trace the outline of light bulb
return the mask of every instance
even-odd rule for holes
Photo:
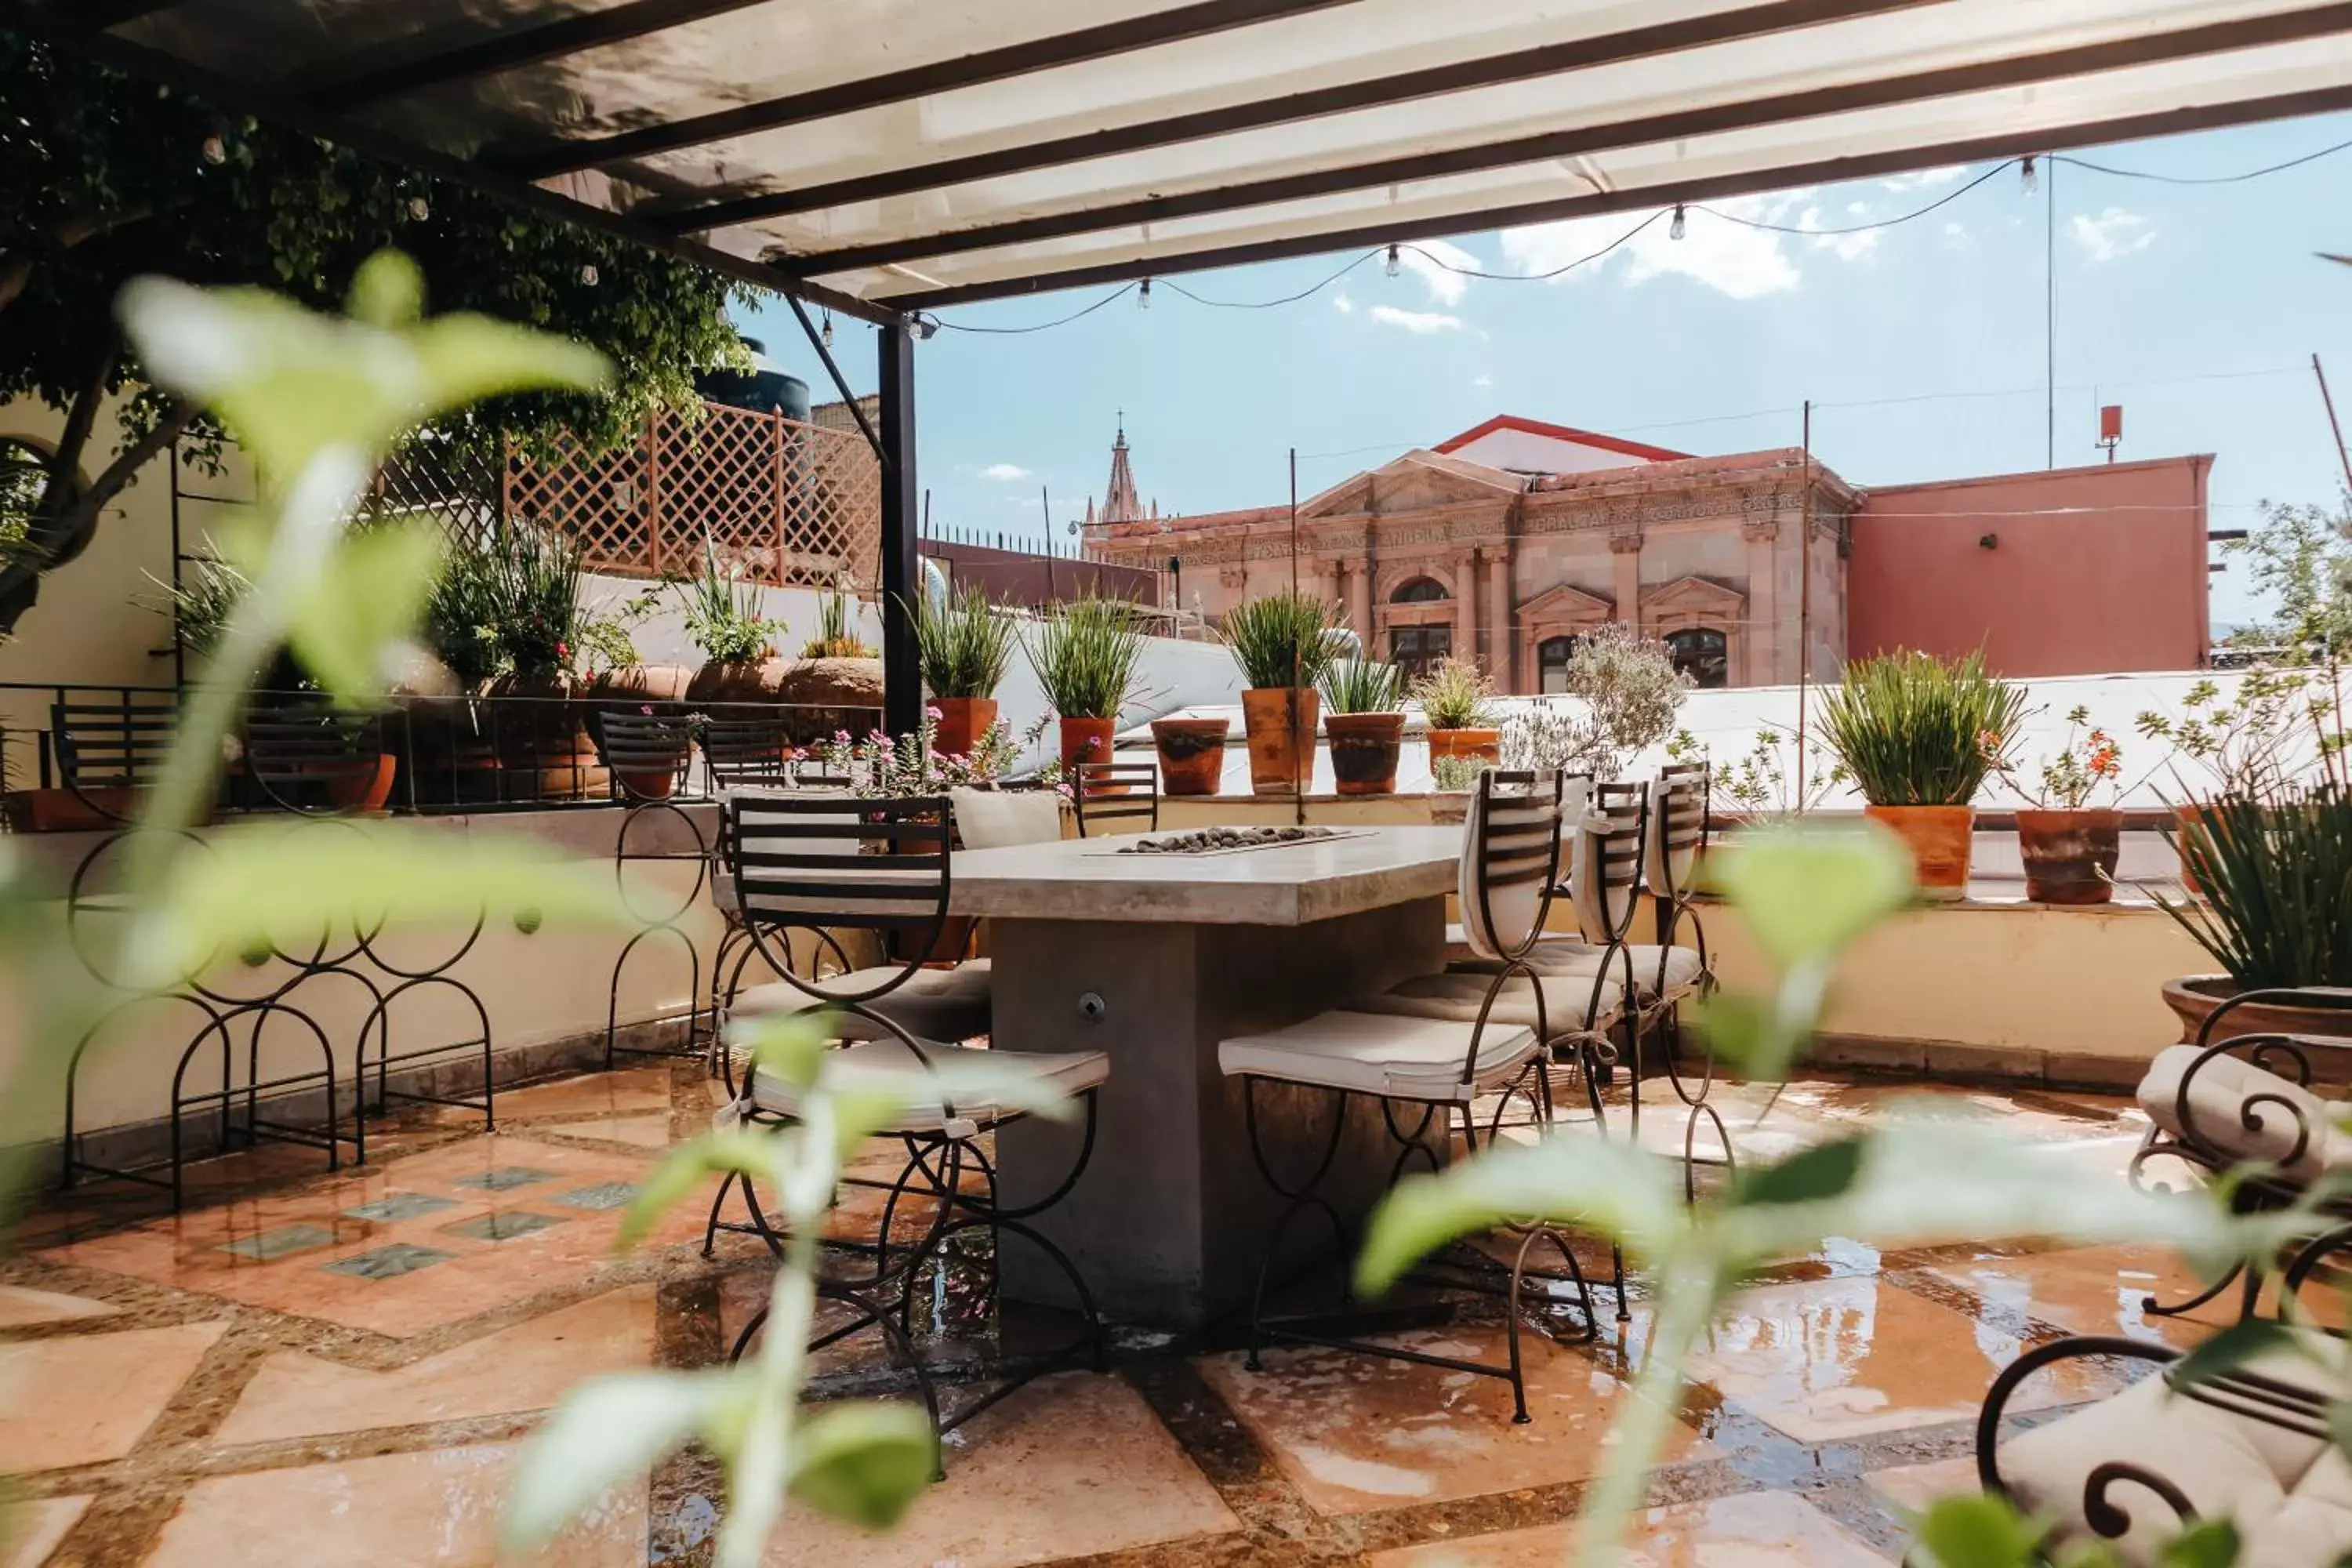
[[[824,313],[822,325],[821,341],[824,346],[829,350],[835,345],[835,331],[833,321],[829,310]]]
[[[1676,204],[1674,208],[1669,229],[1670,239],[1680,240],[1685,237],[1686,228],[1685,209],[1682,204]]]
[[[1149,278],[1140,280],[1137,297],[1139,310],[1150,310],[1151,301],[1151,284]]]
[[[417,222],[426,221],[430,216],[430,207],[427,199],[421,195],[412,196],[407,202],[407,212],[411,219]]]
[[[227,155],[224,138],[216,133],[206,137],[201,145],[201,154],[205,163],[215,165],[224,163]]]
[[[600,273],[593,263],[583,265],[579,274],[581,282],[585,286],[594,287],[600,282]]]
[[[1385,266],[1386,276],[1392,279],[1399,277],[1401,270],[1400,246],[1391,243],[1387,248]]]
[[[2021,189],[2028,194],[2032,194],[2039,189],[2039,177],[2034,156],[2029,155],[2023,158],[2021,163]]]

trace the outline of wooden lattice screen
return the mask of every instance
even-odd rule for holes
[[[870,593],[878,590],[881,489],[877,458],[861,433],[829,429],[757,411],[705,404],[698,418],[667,412],[656,415],[635,441],[599,454],[568,443],[548,460],[509,456],[500,498],[504,516],[559,529],[576,542],[590,570],[639,576],[688,575],[698,569],[705,540],[753,580],[782,585],[835,585]]]

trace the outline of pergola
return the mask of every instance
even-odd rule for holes
[[[880,326],[879,428],[867,428],[884,467],[885,663],[892,728],[911,728],[920,691],[902,599],[915,579],[914,352],[928,310],[960,303],[1426,237],[2352,108],[2352,3],[2242,0],[0,0],[16,26],[237,108],[707,264],[803,301]],[[810,342],[846,398],[839,370],[814,331]]]

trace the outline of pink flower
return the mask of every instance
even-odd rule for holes
[[[925,712],[928,717],[934,721],[943,720],[943,710],[935,705],[927,705]]]

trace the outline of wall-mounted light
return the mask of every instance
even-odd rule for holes
[[[1978,543],[1979,548],[1988,551],[1995,550],[1998,546],[1999,541],[1997,533],[1988,532],[1979,537]]]

